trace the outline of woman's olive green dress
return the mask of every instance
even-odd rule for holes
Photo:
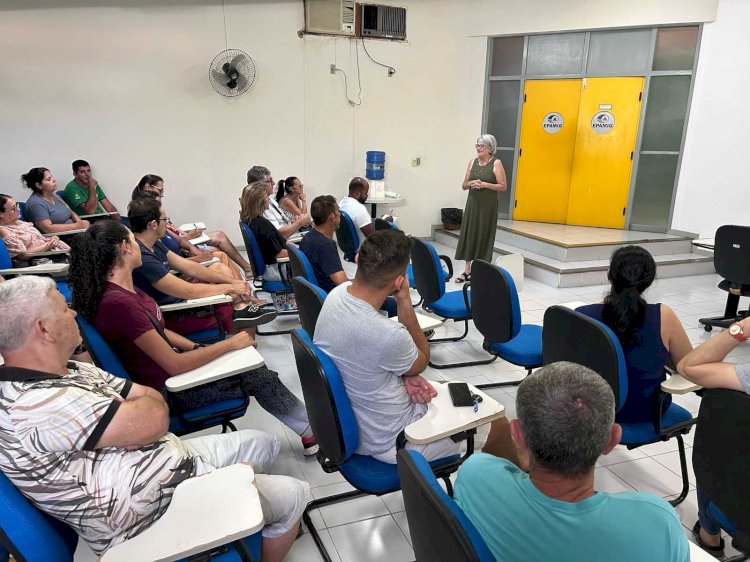
[[[498,193],[494,190],[484,188],[480,189],[470,189],[468,195],[463,217],[458,244],[455,256],[457,260],[469,260],[480,259],[491,262],[497,225],[498,203]],[[475,159],[470,172],[469,181],[477,179],[487,183],[497,184],[493,168],[496,158],[492,157],[485,166],[480,166],[478,160]]]

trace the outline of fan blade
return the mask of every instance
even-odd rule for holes
[[[212,78],[215,82],[221,83],[225,83],[226,77],[224,73],[216,70],[211,70],[211,74]]]
[[[239,90],[244,90],[247,85],[247,80],[244,76],[240,74],[237,79],[237,86]]]
[[[233,58],[230,63],[232,67],[236,68],[238,65],[243,64],[246,58],[246,56],[244,53],[240,53]]]

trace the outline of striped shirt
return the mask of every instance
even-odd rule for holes
[[[43,511],[69,525],[99,554],[145,530],[167,510],[175,486],[195,473],[195,460],[177,437],[169,433],[155,442],[133,450],[115,447],[94,448],[132,386],[131,382],[113,376],[86,363],[70,362],[65,376],[6,366],[0,368],[0,469],[27,498]]]

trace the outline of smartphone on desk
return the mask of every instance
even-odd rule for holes
[[[448,383],[449,392],[454,406],[459,407],[470,407],[474,405],[474,401],[467,383],[459,382],[457,383]]]

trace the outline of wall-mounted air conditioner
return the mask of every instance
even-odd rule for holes
[[[365,37],[382,38],[406,40],[406,8],[381,5],[369,4],[357,4],[358,12],[362,14],[358,19],[359,26],[358,35]]]
[[[355,35],[355,0],[304,0],[305,20],[305,32],[336,35],[346,35],[351,36]]]

